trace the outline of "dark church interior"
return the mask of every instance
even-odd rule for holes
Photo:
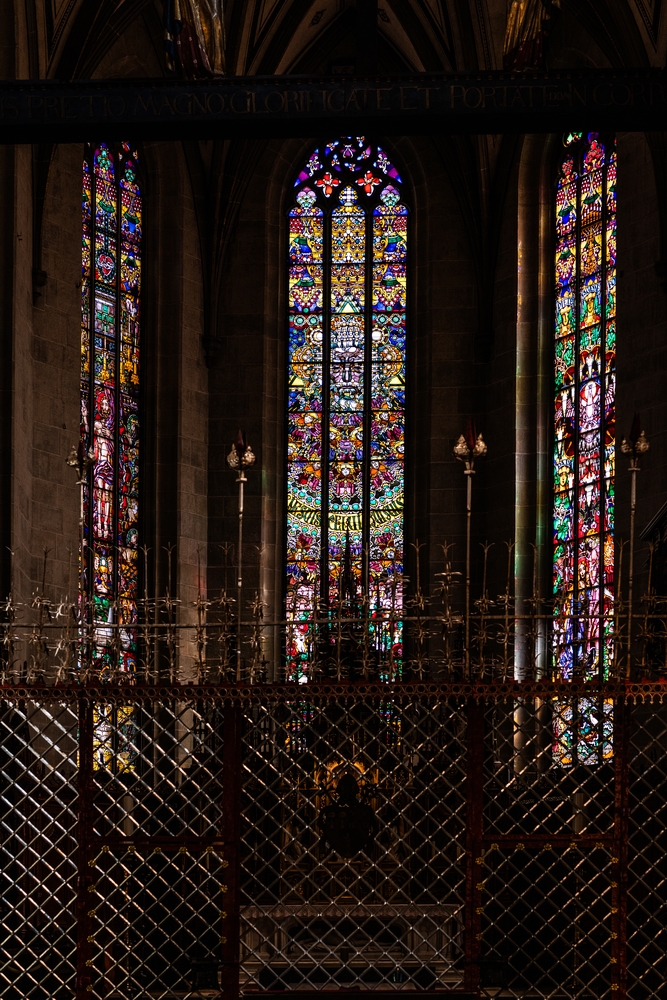
[[[444,997],[528,1000],[658,1000],[667,996],[667,121],[667,13],[658,0],[0,0],[0,995],[7,1000],[311,1000],[323,991],[347,1000]]]

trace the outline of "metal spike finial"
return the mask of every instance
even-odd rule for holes
[[[649,442],[643,429],[639,435],[635,444],[635,448],[638,454],[642,454],[648,451],[650,446]]]
[[[635,412],[629,438],[623,437],[620,444],[620,449],[622,453],[630,456],[630,471],[638,471],[639,467],[637,463],[640,455],[644,454],[650,449],[650,444],[645,432],[641,427],[639,414]]]
[[[227,457],[227,462],[230,468],[234,469],[245,468],[254,465],[256,458],[249,443],[246,440],[243,431],[239,429],[236,442],[232,446],[231,450]]]
[[[636,520],[637,496],[636,476],[640,469],[640,456],[648,451],[650,446],[645,433],[641,428],[639,413],[635,412],[630,433],[630,441],[623,437],[620,447],[621,452],[629,456],[629,470],[631,478],[630,517],[629,561],[628,582],[628,623],[626,645],[627,654],[625,671],[627,680],[631,678],[633,670],[633,603],[634,569],[635,527]]]
[[[463,461],[469,456],[470,452],[465,436],[461,433],[453,449],[453,453],[456,458]]]
[[[90,466],[94,461],[95,457],[94,450],[90,449],[86,450],[83,440],[80,440],[78,446],[72,446],[68,455],[65,461],[68,466],[76,469],[78,474],[77,484],[81,485],[85,483],[87,472]]]
[[[480,432],[477,436],[476,441],[472,450],[473,457],[477,458],[485,456],[487,452],[487,446],[483,439],[482,435]]]

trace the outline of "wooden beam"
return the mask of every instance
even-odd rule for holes
[[[665,73],[659,70],[561,70],[546,74],[534,73],[426,74],[356,78],[319,78],[296,76],[229,78],[213,81],[127,80],[59,82],[53,81],[0,82],[0,142],[80,142],[100,134],[109,139],[183,139],[187,138],[306,137],[332,130],[397,134],[540,132],[585,129],[662,130],[667,101]]]

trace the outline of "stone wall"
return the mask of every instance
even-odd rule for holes
[[[284,426],[286,313],[285,218],[293,176],[310,143],[292,140],[284,143],[248,143],[235,151],[234,176],[244,173],[225,206],[227,225],[216,256],[203,257],[203,223],[196,203],[201,194],[180,144],[148,144],[143,152],[146,198],[144,268],[142,514],[143,540],[149,548],[149,582],[162,590],[167,583],[167,546],[175,545],[172,584],[187,609],[201,590],[216,598],[224,581],[223,545],[237,542],[237,487],[225,459],[239,426],[245,430],[258,458],[246,490],[244,563],[248,599],[259,589],[272,615],[281,608],[284,499]],[[474,539],[497,542],[489,560],[492,591],[504,583],[505,557],[501,542],[514,536],[514,410],[518,151],[509,155],[508,179],[499,213],[490,286],[481,285],[474,255],[493,234],[471,232],[447,146],[407,137],[387,143],[403,169],[411,212],[410,333],[408,376],[407,539],[427,542],[422,576],[433,586],[442,566],[441,543],[453,540],[455,568],[464,569],[465,478],[450,449],[472,415],[490,447],[474,481]],[[78,437],[78,365],[80,334],[80,146],[64,145],[53,149],[38,235],[44,283],[33,284],[33,174],[29,148],[2,149],[2,176],[7,196],[2,202],[3,348],[12,378],[4,368],[5,474],[3,531],[14,553],[14,591],[24,601],[41,585],[44,549],[48,549],[47,594],[54,601],[73,588],[78,533],[78,491],[64,458]],[[667,499],[664,453],[667,417],[664,395],[666,297],[654,265],[660,256],[659,216],[653,159],[643,135],[619,136],[619,434],[627,433],[636,409],[652,444],[639,478],[639,530]],[[491,350],[481,358],[475,347],[484,295],[493,297]],[[619,458],[617,534],[628,535],[628,475]],[[211,161],[208,185],[221,187],[226,182],[221,159]],[[235,555],[229,554],[227,583],[233,586]],[[481,552],[474,548],[474,577],[481,573]]]

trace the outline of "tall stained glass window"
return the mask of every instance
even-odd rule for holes
[[[307,680],[310,634],[306,621],[316,608],[332,608],[338,601],[365,594],[379,623],[376,636],[393,657],[401,659],[400,603],[403,561],[407,210],[401,199],[402,179],[382,147],[364,137],[342,137],[314,149],[295,181],[293,206],[289,213],[289,389],[287,459],[287,615],[294,624],[288,650],[288,675]]]
[[[102,675],[118,670],[132,673],[136,667],[136,634],[138,590],[140,277],[141,265],[142,199],[138,178],[138,155],[129,144],[99,144],[86,147],[83,166],[82,231],[81,438],[83,448],[93,457],[84,494],[85,542],[82,555],[85,592],[92,606],[95,657]]]
[[[557,183],[556,227],[554,523],[554,596],[556,603],[553,637],[554,672],[561,678],[607,679],[612,665],[613,643],[616,287],[616,152],[614,139],[596,133],[567,135]],[[600,762],[611,755],[611,706],[583,703],[558,707],[554,753],[561,764]]]

